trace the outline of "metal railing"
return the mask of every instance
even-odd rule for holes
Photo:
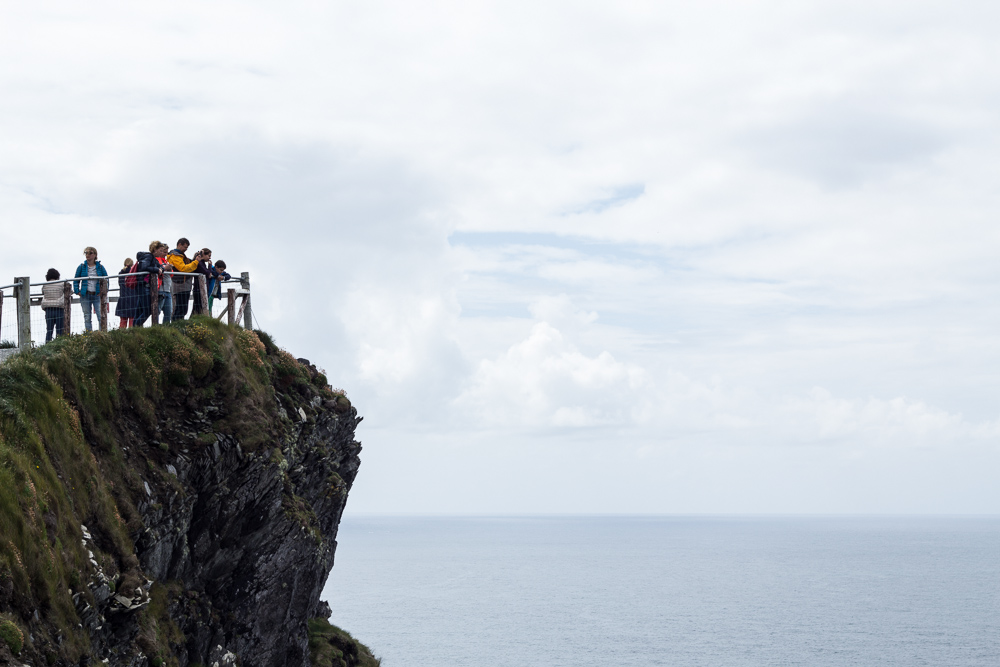
[[[9,345],[0,348],[0,363],[12,353],[29,348],[42,331],[35,331],[33,337],[32,309],[36,307],[41,310],[42,292],[31,294],[31,288],[40,288],[46,285],[62,284],[62,330],[66,335],[73,331],[73,304],[81,304],[81,298],[73,294],[73,282],[99,281],[98,329],[102,332],[112,328],[110,306],[124,298],[135,298],[134,306],[149,293],[148,327],[159,325],[160,282],[156,277],[160,275],[181,278],[194,278],[194,289],[198,289],[191,315],[206,314],[220,320],[225,316],[230,325],[241,323],[246,328],[252,328],[252,315],[250,301],[250,278],[248,272],[243,272],[240,277],[227,280],[216,278],[222,284],[238,283],[240,287],[223,289],[220,300],[225,306],[217,316],[213,314],[207,289],[209,277],[203,274],[166,271],[161,273],[141,272],[103,276],[84,276],[31,284],[29,277],[16,277],[11,285],[0,286],[0,343]],[[119,288],[110,286],[113,279],[125,279],[132,276],[152,276],[147,284],[140,280],[134,289],[134,293],[122,295]],[[11,331],[11,319],[16,320],[16,335]],[[188,288],[176,294],[187,294]],[[11,290],[9,297],[4,291]],[[46,322],[43,316],[39,323]],[[16,347],[7,347],[16,342]]]

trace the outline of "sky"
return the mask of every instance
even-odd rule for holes
[[[855,513],[990,514],[1000,513],[1000,353],[998,188],[1000,136],[1000,7],[996,3],[853,0],[722,2],[447,1],[95,2],[0,3],[0,218],[5,274],[41,279],[50,265],[70,273],[93,244],[110,270],[157,238],[171,244],[182,235],[251,277],[255,320],[281,346],[321,367],[359,409],[363,464],[347,507],[351,514]]]

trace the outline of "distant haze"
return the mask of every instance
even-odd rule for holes
[[[324,368],[364,414],[362,468],[347,510],[354,513],[1000,513],[1000,227],[997,223],[1000,126],[1000,6],[985,2],[524,2],[184,2],[127,4],[98,2],[6,3],[0,13],[0,212],[4,275],[42,277],[50,265],[70,274],[93,244],[110,272],[154,239],[209,247],[235,271],[251,271],[256,319],[284,347]]]

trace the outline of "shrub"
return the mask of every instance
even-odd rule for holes
[[[5,620],[0,623],[0,636],[6,643],[12,654],[19,655],[23,647],[23,634],[16,624],[9,620]]]

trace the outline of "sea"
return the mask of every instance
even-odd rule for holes
[[[704,666],[1000,666],[1000,518],[952,517],[423,517],[345,517],[341,525],[335,565],[323,594],[334,612],[330,620],[372,648],[384,667],[510,667],[543,666],[589,667]]]

